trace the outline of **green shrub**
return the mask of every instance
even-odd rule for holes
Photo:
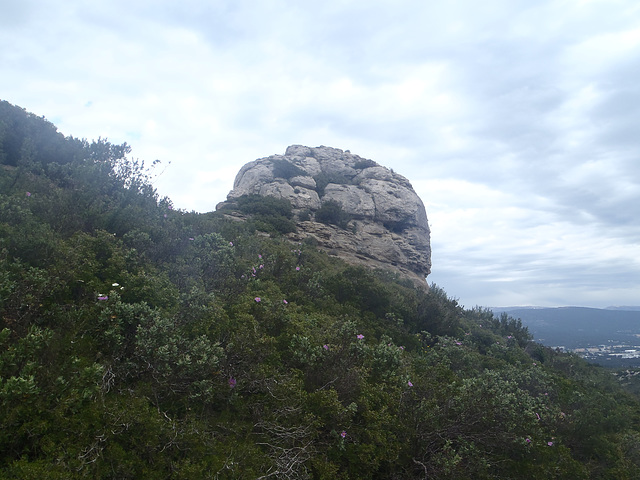
[[[285,199],[280,199],[273,197],[257,195],[244,195],[236,199],[235,203],[240,212],[246,214],[259,214],[267,216],[282,216],[289,219],[292,218],[292,210],[291,203]]]
[[[375,161],[368,159],[360,159],[354,166],[355,169],[363,169],[372,167],[379,166]]]
[[[322,172],[317,175],[313,177],[316,182],[316,191],[320,197],[324,196],[325,189],[328,184],[331,183],[344,185],[352,183],[350,179],[343,175],[339,173],[335,172]]]
[[[296,176],[307,176],[308,174],[303,170],[299,167],[286,160],[276,159],[272,161],[274,166],[273,171],[273,175],[280,178],[289,179]]]
[[[329,225],[330,224],[336,225],[343,229],[346,229],[349,221],[351,220],[351,216],[343,210],[341,205],[335,201],[331,200],[326,202],[316,211],[315,216],[316,221]]]

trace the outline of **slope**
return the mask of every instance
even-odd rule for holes
[[[611,375],[572,356],[562,355],[534,343],[520,321],[481,309],[466,310],[435,285],[426,293],[389,274],[373,272],[332,259],[308,243],[292,244],[278,233],[292,206],[282,202],[246,206],[247,222],[235,222],[218,213],[199,214],[182,211],[157,194],[149,181],[154,171],[126,157],[129,148],[100,139],[91,143],[60,135],[49,122],[2,101],[0,115],[0,477],[59,479],[92,478],[337,478],[475,478],[636,478],[640,465],[637,399],[624,393]]]

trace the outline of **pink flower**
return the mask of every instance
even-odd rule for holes
[[[259,269],[263,269],[264,267],[264,266],[262,263],[259,267]]]
[[[548,447],[549,446],[553,446],[553,442],[552,441],[548,441],[550,442],[547,442]]]
[[[300,271],[300,267],[298,265],[296,268],[296,271]]]
[[[526,443],[531,443],[531,439],[530,438],[526,438]]]
[[[411,381],[408,381],[408,385],[409,387],[413,387],[413,385]]]
[[[258,254],[258,258],[261,259],[262,259],[262,255],[260,254]]]
[[[287,300],[285,299],[283,299],[283,302],[285,305],[288,304]]]
[[[233,242],[230,241],[229,244],[229,246],[234,246]]]
[[[324,346],[323,344],[323,348],[328,351],[329,349],[329,348],[328,344],[325,344]]]
[[[27,190],[26,195],[28,197],[32,196],[31,195],[31,192],[28,192]]]
[[[255,299],[255,303],[256,301],[257,303],[261,302],[261,298],[259,297],[255,297],[254,301]]]
[[[358,334],[357,337],[357,339],[364,339],[364,335],[362,334]]]
[[[97,297],[98,300],[103,301],[108,300],[109,297],[106,295],[101,295]]]
[[[542,419],[541,418],[540,416],[536,411],[535,414],[538,420]]]
[[[230,388],[235,388],[237,383],[236,379],[232,377],[230,377],[228,381],[228,384]]]
[[[346,437],[347,433],[346,431],[342,431],[340,434],[341,437],[344,438]]]

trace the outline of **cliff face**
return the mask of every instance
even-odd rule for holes
[[[288,235],[293,240],[300,241],[311,237],[317,241],[319,247],[350,263],[391,270],[409,278],[422,288],[428,288],[425,278],[430,272],[431,263],[430,232],[424,205],[406,178],[372,161],[339,149],[321,146],[316,148],[295,145],[288,147],[284,155],[274,155],[251,162],[243,166],[236,177],[233,190],[228,195],[229,200],[245,195],[254,194],[286,199],[291,202],[297,219],[298,233]],[[328,207],[335,214],[337,209],[342,222],[326,222]]]

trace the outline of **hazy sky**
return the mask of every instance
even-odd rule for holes
[[[289,144],[337,147],[376,161],[406,176],[425,203],[432,230],[433,270],[427,281],[437,283],[464,305],[596,305],[640,305],[640,3],[636,0],[483,0],[394,0],[338,1],[265,0],[99,1],[0,0],[0,97],[52,121],[64,135],[131,144],[134,158],[163,161],[156,184],[160,194],[171,198],[177,208],[207,212],[224,200],[240,167],[251,160],[283,152]]]

